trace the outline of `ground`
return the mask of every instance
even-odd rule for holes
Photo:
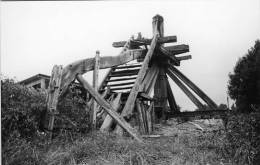
[[[154,135],[160,135],[160,137],[156,136],[150,137],[145,137],[145,144],[140,144],[129,137],[119,137],[113,134],[106,134],[98,132],[92,133],[75,141],[71,144],[67,144],[48,150],[45,154],[45,162],[48,164],[81,164],[79,165],[88,164],[114,164],[118,165],[125,164],[134,165],[154,164],[171,165],[188,164],[186,165],[201,164],[213,165],[218,164],[231,164],[229,159],[225,157],[224,146],[225,145],[224,138],[224,133],[222,121],[218,120],[198,120],[191,122],[180,123],[173,119],[164,124],[159,124],[155,125]]]

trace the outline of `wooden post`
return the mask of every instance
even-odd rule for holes
[[[189,98],[199,109],[204,109],[204,107],[202,103],[195,97],[183,83],[172,73],[170,69],[169,70],[168,68],[167,73],[171,78],[181,89]]]
[[[140,99],[136,99],[136,108],[138,112],[139,123],[140,125],[140,130],[141,134],[145,134],[146,131],[145,126],[144,116],[143,116],[141,104],[139,100]]]
[[[104,132],[108,132],[113,122],[113,118],[109,115],[108,114],[105,118],[105,119],[101,127],[100,126],[100,130]],[[121,97],[122,93],[118,93],[118,94],[114,100],[113,99],[112,105],[115,110],[118,111],[120,107]]]
[[[155,105],[156,111],[161,111],[161,112],[164,117],[164,111],[166,110],[167,102],[167,90],[166,81],[165,64],[164,66],[165,61],[158,61],[159,65],[159,75],[157,79],[155,84],[154,91]],[[164,36],[164,26],[163,17],[156,15],[157,16],[153,17],[153,32],[158,31],[161,38],[162,37]],[[160,22],[158,23],[156,25],[156,22]],[[160,45],[163,46],[163,44]]]
[[[209,108],[216,109],[217,109],[217,104],[212,100],[198,87],[183,74],[176,68],[174,66],[170,65],[169,64],[169,69],[179,78],[189,87],[203,100],[211,107]]]
[[[98,51],[96,51],[95,61],[93,73],[93,88],[96,90],[94,91],[98,91],[98,75],[99,69],[100,59],[100,55],[99,57],[100,52]],[[95,130],[96,128],[96,119],[97,107],[97,103],[93,100],[94,101],[92,107],[92,129]]]
[[[107,113],[123,128],[133,137],[139,142],[143,142],[142,139],[136,131],[127,123],[123,117],[119,115],[113,107],[102,98],[98,92],[96,92],[82,76],[83,75],[77,75],[77,79],[90,94],[100,106],[102,106]]]
[[[153,107],[154,103],[152,101],[146,113],[147,117],[147,124],[148,130],[148,134],[151,134],[152,132],[152,127],[153,129],[152,123],[153,125],[152,120],[152,115]]]
[[[180,112],[178,109],[174,96],[168,80],[167,78],[167,90],[168,102],[171,109],[171,111],[176,112]]]
[[[54,124],[55,116],[57,114],[58,114],[57,108],[58,100],[60,89],[61,80],[62,72],[62,68],[61,64],[60,66],[55,65],[53,68],[51,77],[48,90],[47,101],[47,109],[50,115],[48,127],[49,132],[50,130],[49,139],[53,138],[52,137],[52,133]]]

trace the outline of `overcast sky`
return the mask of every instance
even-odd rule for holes
[[[235,64],[239,57],[245,55],[248,49],[254,45],[255,40],[260,38],[260,0],[254,0],[249,1],[233,0],[227,1],[225,0],[182,0],[177,1],[108,1],[110,2],[96,1],[58,2],[1,2],[1,73],[11,78],[15,78],[19,81],[39,73],[50,75],[53,65],[59,64],[64,66],[79,59],[89,58],[94,56],[96,50],[100,50],[101,56],[112,55],[116,55],[120,52],[120,48],[112,48],[112,42],[130,39],[130,35],[135,35],[140,31],[144,37],[152,38],[152,17],[157,14],[164,16],[164,26],[165,36],[170,35],[176,35],[178,42],[173,44],[188,44],[190,47],[190,52],[186,54],[192,55],[192,59],[187,61],[183,61],[179,69],[212,98],[217,104],[226,103],[227,91],[228,73],[232,71]],[[181,105],[182,109],[190,109],[194,108],[192,102],[171,82],[177,102]]]

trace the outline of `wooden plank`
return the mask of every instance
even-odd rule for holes
[[[199,109],[204,109],[204,107],[202,103],[195,97],[183,83],[176,77],[172,71],[168,68],[167,71],[167,73],[169,76],[180,88],[189,98]]]
[[[54,124],[55,118],[55,114],[58,114],[57,108],[59,93],[61,81],[62,71],[62,67],[60,64],[59,66],[55,65],[53,68],[49,84],[47,99],[46,98],[47,106],[47,110],[49,113],[50,114],[48,126],[48,130],[50,131],[49,140],[52,138],[52,132]]]
[[[112,72],[116,69],[113,68],[109,69],[109,70],[106,74],[101,82],[99,88],[98,86],[98,90],[100,90],[104,88],[106,86],[110,79],[109,74],[110,76],[111,72]]]
[[[132,70],[128,69],[130,70],[125,70],[115,71],[110,74],[110,77],[114,77],[112,76],[117,75],[122,76],[127,75],[131,73],[133,73],[133,75],[137,75],[139,70],[140,69],[130,69]]]
[[[210,108],[215,109],[217,109],[217,104],[211,99],[198,87],[190,80],[176,68],[174,66],[170,65],[169,64],[169,69],[179,78],[188,86],[203,100],[208,104]]]
[[[158,43],[161,44],[175,42],[177,42],[177,37],[175,36],[167,36],[165,37],[159,37],[158,39]],[[138,39],[131,41],[131,45],[138,46],[146,45],[150,45],[152,41],[152,39]],[[113,42],[112,46],[116,48],[121,47],[123,47],[126,42],[127,41],[121,41],[117,42]]]
[[[186,55],[188,56],[184,56],[176,57],[176,59],[180,61],[184,60],[188,60],[192,58],[192,56],[190,55]]]
[[[98,91],[98,76],[99,68],[100,58],[99,53],[100,55],[99,51],[96,51],[95,62],[93,73],[93,89],[94,87],[95,91]],[[97,104],[94,100],[92,107],[92,116],[91,114],[92,120],[91,119],[92,125],[92,129],[95,130],[96,128],[96,118],[97,110],[98,106],[97,108]]]
[[[110,74],[109,77],[121,77],[132,76],[136,76],[138,72],[128,72],[130,73],[116,74]]]
[[[138,77],[130,77],[128,78],[124,78],[112,79],[106,81],[108,82],[112,82],[121,81],[134,80]]]
[[[136,107],[138,114],[140,130],[141,134],[145,134],[146,132],[145,125],[144,116],[142,115],[144,115],[142,111],[141,103],[138,98],[137,100],[136,98],[136,104],[135,102],[136,106]]]
[[[114,84],[109,84],[108,86],[112,87],[116,86],[120,86],[131,85],[135,83],[133,82],[125,82],[127,83]]]
[[[128,87],[124,87],[112,88],[110,89],[111,91],[120,90],[132,89],[132,86]],[[108,87],[110,87],[109,85]]]
[[[184,53],[189,52],[189,45],[182,44],[180,45],[176,45],[164,47],[165,49],[171,53],[171,55],[174,55],[172,56]]]
[[[134,65],[130,64],[132,65],[129,64],[129,65],[118,66],[114,68],[117,69],[133,68],[139,68],[142,66],[140,64]]]
[[[77,78],[78,80],[83,86],[91,95],[99,105],[103,107],[106,112],[123,128],[134,138],[139,142],[143,142],[142,139],[136,131],[126,122],[124,118],[116,113],[116,110],[100,96],[88,83],[82,76],[83,75],[77,75]]]
[[[113,118],[111,116],[107,115],[102,125],[101,126],[100,130],[103,132],[108,132],[110,129],[113,122]],[[118,93],[118,94],[115,99],[114,99],[112,103],[112,107],[118,112],[119,108],[120,108],[120,104],[121,98],[122,93]]]
[[[152,115],[151,117],[152,113],[152,110],[154,105],[154,101],[153,103],[152,101],[146,113],[147,117],[147,122],[148,130],[148,134],[151,134],[152,132],[152,126],[153,128],[152,123]]]
[[[94,69],[94,58],[87,58],[89,59],[80,60],[70,64],[63,68],[62,76],[60,94],[61,95],[65,94],[66,91],[68,87],[71,83],[75,79],[77,74],[83,74]],[[110,56],[100,57],[100,69],[104,69],[109,68],[116,66],[121,65],[145,55],[146,51],[147,50],[141,49],[127,50],[126,48],[126,50],[121,52],[118,56]]]
[[[175,100],[171,87],[167,78],[167,92],[168,102],[170,107],[173,112],[179,112],[178,107]]]

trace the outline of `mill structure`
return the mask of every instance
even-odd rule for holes
[[[189,52],[189,45],[177,45],[165,46],[166,43],[172,43],[177,42],[177,36],[164,36],[164,20],[162,16],[157,15],[152,18],[152,31],[153,36],[150,38],[144,38],[140,32],[136,38],[132,37],[126,41],[114,42],[113,47],[122,49],[117,56],[103,56],[97,51],[95,57],[81,60],[70,64],[64,67],[56,65],[53,68],[48,91],[47,104],[47,108],[49,113],[48,128],[51,132],[54,126],[55,116],[59,115],[59,111],[57,108],[58,99],[65,95],[70,85],[77,80],[89,96],[86,102],[86,108],[91,114],[91,125],[93,129],[98,129],[104,132],[113,132],[119,135],[128,134],[138,141],[143,142],[142,135],[153,134],[154,124],[175,115],[181,114],[176,103],[175,97],[172,90],[168,79],[172,79],[177,85],[197,107],[202,111],[205,107],[198,97],[206,103],[214,113],[217,109],[217,104],[211,99],[197,86],[178,69],[181,61],[191,59],[191,55],[183,55],[181,54]],[[86,81],[82,75],[89,71],[93,71],[93,85]],[[109,69],[102,82],[98,83],[99,69]]]

